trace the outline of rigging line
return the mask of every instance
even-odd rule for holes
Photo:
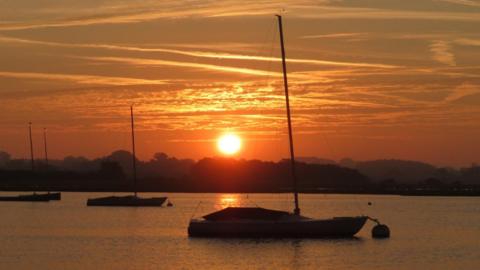
[[[265,44],[270,44],[268,54],[269,59],[272,59],[273,55],[274,48],[276,47],[276,43],[277,33],[278,30],[276,26],[277,22],[276,18],[272,18],[274,19],[271,19],[271,23],[268,34],[272,34],[270,35],[272,36],[266,37],[270,39],[269,43],[265,42]],[[275,196],[281,201],[280,206],[282,209],[286,208],[286,202],[289,198],[290,194],[282,194],[283,192]],[[264,78],[266,88],[269,88],[271,84],[272,75],[270,73]],[[266,71],[268,72],[272,71],[272,66],[273,60],[268,60],[270,61],[266,61]],[[263,115],[264,114],[265,110],[261,106],[260,111]]]
[[[268,44],[269,37],[271,33],[275,27],[274,22],[272,22],[266,31],[266,36],[265,34],[264,39],[261,46],[259,50],[257,51],[255,56],[260,56],[264,55],[264,50],[266,51],[268,48],[269,42]],[[254,205],[258,207],[258,205],[254,202],[248,199],[248,192],[247,195],[247,199],[253,203]],[[266,80],[268,81],[268,79],[270,76],[270,74],[267,74]],[[270,62],[272,61],[267,61],[267,66]],[[255,85],[253,88],[255,89]],[[254,68],[256,68],[255,65]],[[266,70],[269,71],[269,69]],[[254,64],[256,63],[255,61]],[[259,62],[258,65],[260,64]]]
[[[265,42],[264,42],[266,50],[268,45],[269,45],[268,57],[271,59],[273,52],[275,38],[276,32],[276,21],[272,18],[268,34],[269,36],[267,37]],[[271,74],[267,74],[264,80],[265,85],[267,89],[270,84],[270,79],[271,81],[272,76]],[[272,60],[268,60],[270,61],[266,61],[266,71],[270,73],[272,66]],[[265,111],[263,107],[264,106],[260,107],[260,114],[264,114]],[[259,86],[263,84],[260,81]],[[268,38],[270,41],[269,43],[267,40]]]
[[[330,154],[334,156],[336,156],[336,154],[332,146],[325,135],[326,134],[320,133],[321,138],[324,140],[325,144],[328,149],[326,150],[331,152]],[[360,212],[364,210],[361,206],[360,201],[357,195],[358,194],[353,194],[354,205]],[[337,166],[341,165],[337,163]]]
[[[190,218],[190,220],[193,219],[193,218],[195,215],[199,207],[202,203],[202,201],[199,201],[192,214]]]
[[[246,199],[245,197],[246,201],[247,201],[253,204],[254,206],[259,207],[259,205],[254,202],[256,201],[250,200],[249,194],[246,194]]]
[[[273,33],[271,37],[270,44],[270,48],[268,57],[271,59],[273,58],[273,51],[276,44],[276,41],[277,29],[275,26],[276,22],[275,19],[272,19],[273,24],[272,22]],[[265,80],[267,87],[270,83],[270,81],[272,77],[272,74],[268,73]],[[272,69],[272,60],[268,60],[270,61],[267,61],[267,67],[266,71],[270,72]]]
[[[269,58],[270,57],[272,56],[273,48],[274,45],[273,42],[275,38],[276,27],[276,23],[274,19],[272,19],[267,34],[263,43],[265,51],[264,55],[268,53]],[[272,76],[271,74],[267,74],[264,78],[264,79],[259,81],[256,85],[257,89],[257,92],[259,87],[262,87],[263,83],[268,88]],[[266,61],[266,70],[267,72],[271,71],[271,69],[272,61],[270,61],[272,60]],[[265,114],[265,110],[263,106],[262,105],[259,109],[259,114],[264,115]],[[265,63],[263,67],[264,69],[265,67]]]
[[[252,56],[260,56],[265,55],[269,51],[269,57],[271,58],[273,51],[273,41],[275,38],[276,30],[275,26],[276,22],[273,18],[270,25],[267,29],[265,37],[260,47]],[[271,74],[267,74],[264,80],[267,87],[268,87],[270,78],[271,78]],[[266,61],[267,67],[266,71],[270,71],[272,62],[271,59],[270,61]],[[254,83],[253,88],[258,91],[258,87],[257,89],[254,88],[261,86],[263,84],[260,80],[259,83]],[[248,202],[250,202],[257,207],[259,207],[253,200],[249,200],[248,192],[246,198]],[[258,68],[261,63],[254,62],[254,68]],[[264,112],[263,107],[260,107],[260,113],[263,114]],[[268,50],[268,46],[270,49]]]
[[[290,192],[282,192],[280,196],[283,203],[283,206],[282,204],[283,209],[289,209],[290,203],[294,198],[294,195]],[[274,33],[272,37],[272,44],[270,53],[270,57],[274,58],[273,57],[275,47],[276,48],[278,48],[278,44],[277,40],[278,34],[278,28],[274,27]],[[269,61],[269,69],[270,71],[271,67],[273,61]],[[277,23],[276,19],[274,19],[274,20],[274,25],[275,27]],[[276,84],[271,82],[268,84],[272,84],[274,85]],[[269,75],[269,79],[273,78]],[[283,97],[283,92],[281,94]],[[282,103],[282,107],[283,109],[283,105]]]
[[[358,195],[359,194],[350,194],[353,198],[353,207],[357,209],[358,211],[362,212],[365,210]],[[336,156],[336,154],[334,150],[332,145],[329,142],[327,138],[324,133],[319,133],[322,139],[324,140],[325,144],[328,149],[329,150],[326,150],[331,152],[331,155]],[[338,164],[337,162],[337,166],[340,166],[339,162]],[[336,129],[335,132],[336,134]]]
[[[274,58],[274,50],[278,48],[279,48],[277,40],[278,38],[278,33],[277,20],[274,16],[273,23],[273,29],[274,29],[271,41],[271,45],[269,55],[270,59]],[[281,207],[284,209],[288,209],[288,207],[292,198],[293,200],[293,195],[289,192],[281,192],[281,194],[279,195],[281,203]],[[270,73],[267,77],[267,87],[272,85],[275,90],[275,85],[276,81],[272,79],[273,77]],[[273,68],[273,61],[271,60],[269,62],[268,60],[268,65],[267,70],[272,72]],[[274,97],[275,96],[275,92],[273,92]],[[281,95],[283,96],[283,91]],[[282,107],[283,109],[283,104]]]
[[[268,42],[270,34],[274,28],[274,23],[272,23],[266,30],[263,41],[262,40],[261,45],[259,48],[253,55],[255,57],[261,56],[264,55],[264,50],[265,52],[268,48],[269,42]],[[254,68],[257,68],[261,63],[258,62],[260,61],[255,61],[254,63]],[[256,63],[257,65],[256,67],[255,65]],[[268,61],[266,62],[271,62],[269,61]]]
[[[332,146],[329,142],[327,138],[324,133],[321,132],[319,133],[324,142],[328,152],[330,152],[330,154],[334,157],[336,156],[336,152]]]
[[[27,156],[29,155],[29,145],[28,136],[26,141],[25,139],[23,155],[22,160],[23,158],[22,165],[21,164],[23,170],[24,169],[26,170],[28,166],[28,160]]]
[[[353,198],[353,205],[362,215],[365,210],[363,203],[362,202],[361,204],[362,200],[360,200],[359,194],[355,193],[351,194]],[[340,167],[340,164],[339,165]]]

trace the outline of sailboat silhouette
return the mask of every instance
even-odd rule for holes
[[[335,217],[328,219],[316,219],[310,218],[300,215],[299,203],[297,185],[297,179],[295,169],[295,162],[293,138],[291,122],[287,75],[282,22],[282,17],[277,14],[280,37],[284,87],[285,93],[289,140],[291,168],[294,196],[294,209],[293,213],[256,207],[228,207],[222,210],[203,216],[202,219],[191,219],[188,228],[188,236],[197,237],[313,237],[353,237],[364,225],[368,217],[367,216],[345,217]]]
[[[60,200],[60,193],[51,193],[41,194],[35,192],[35,190],[32,194],[28,194],[15,196],[2,196],[0,197],[0,201],[13,201],[34,202],[47,202],[51,200]],[[32,173],[35,172],[35,164],[33,148],[32,129],[32,123],[30,122],[28,123],[29,139],[30,153],[31,161],[30,159],[31,165],[31,169]]]
[[[87,199],[87,206],[108,206],[131,207],[157,207],[162,206],[167,199],[167,197],[163,197],[143,198],[137,196],[137,180],[136,161],[135,146],[134,125],[133,106],[130,107],[131,123],[132,152],[133,181],[134,179],[133,195],[121,196],[113,196]]]

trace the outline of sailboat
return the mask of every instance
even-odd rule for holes
[[[327,219],[315,219],[303,216],[300,213],[295,166],[294,149],[290,113],[285,54],[282,24],[282,17],[277,14],[280,37],[282,60],[283,76],[285,92],[286,106],[289,138],[291,169],[293,183],[294,199],[294,209],[293,213],[256,207],[228,207],[222,210],[206,215],[199,219],[191,219],[188,228],[188,234],[192,237],[271,237],[275,238],[292,237],[325,238],[337,238],[352,237],[361,230],[368,218],[367,216],[343,217],[335,217]]]
[[[48,194],[38,194],[35,192],[31,193],[33,194],[29,194],[14,196],[0,196],[0,201],[14,201],[33,202],[47,202],[51,199],[50,198]],[[31,129],[32,124],[33,123],[29,122],[29,139],[30,145],[31,167],[31,171],[34,172],[35,170],[35,166],[33,150],[32,130]]]
[[[130,107],[131,117],[131,126],[132,148],[132,163],[133,169],[134,191],[133,195],[121,196],[112,196],[96,198],[88,199],[87,202],[87,206],[109,206],[116,207],[114,206],[125,207],[157,207],[162,206],[167,199],[167,197],[163,197],[143,198],[137,196],[137,180],[136,163],[135,146],[134,127],[133,106]]]
[[[49,164],[47,148],[47,142],[46,129],[45,127],[43,131],[44,139],[44,146],[45,160],[46,168],[48,171]],[[49,190],[47,194],[44,194],[51,200],[61,200],[61,193],[59,192],[51,192]]]

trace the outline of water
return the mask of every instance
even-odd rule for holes
[[[378,218],[389,226],[392,232],[391,239],[378,240],[370,238],[371,222],[366,225],[354,240],[275,239],[191,239],[187,237],[187,225],[191,216],[205,214],[228,205],[257,205],[285,210],[292,209],[291,196],[284,194],[262,194],[248,195],[230,194],[168,194],[174,204],[173,208],[109,208],[84,206],[87,198],[108,195],[104,193],[62,193],[62,200],[46,203],[0,202],[0,269],[47,269],[51,270],[62,269],[247,269],[480,269],[480,198],[414,197],[359,195],[300,195],[302,214],[313,217],[324,217],[366,214]],[[147,194],[144,196],[154,196],[158,194]],[[368,206],[370,200],[373,204]]]

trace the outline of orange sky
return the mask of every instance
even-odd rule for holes
[[[50,157],[61,158],[67,155],[100,156],[117,149],[129,149],[129,106],[134,103],[137,119],[137,143],[139,158],[148,159],[155,152],[164,152],[172,156],[196,158],[218,155],[214,140],[223,132],[234,131],[244,137],[243,148],[238,157],[277,160],[288,155],[288,150],[277,26],[273,14],[284,8],[284,24],[296,150],[298,156],[315,156],[334,159],[349,157],[360,160],[384,158],[414,159],[441,165],[461,166],[480,161],[480,6],[480,2],[472,0],[434,0],[412,1],[375,0],[313,1],[143,1],[65,1],[8,1],[0,4],[0,109],[0,148],[16,157],[28,157],[27,122],[33,122],[35,152],[41,157],[42,127],[48,128]]]

